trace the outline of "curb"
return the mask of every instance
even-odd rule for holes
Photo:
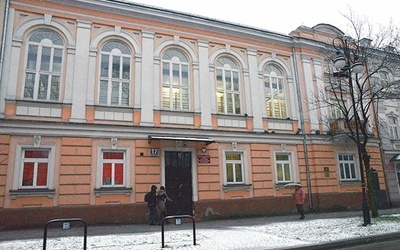
[[[319,243],[297,247],[281,248],[282,249],[291,249],[302,250],[327,249],[335,249],[349,247],[364,245],[374,243],[389,241],[394,240],[398,240],[400,237],[400,232],[395,232],[397,233],[393,233],[378,235],[374,235],[366,237],[357,238],[353,238],[345,240],[341,240],[324,243]]]

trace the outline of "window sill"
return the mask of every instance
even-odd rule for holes
[[[98,197],[102,195],[109,194],[124,194],[128,196],[131,195],[132,191],[132,188],[120,187],[103,187],[95,189],[94,188],[94,192],[96,196],[97,197]]]
[[[361,185],[361,181],[359,180],[340,180],[340,186],[359,186]]]
[[[46,196],[50,199],[52,199],[54,197],[55,191],[54,189],[36,189],[33,188],[29,189],[24,189],[12,190],[8,191],[10,192],[11,199],[13,200],[20,197],[33,197]]]
[[[226,184],[228,185],[223,185],[223,191],[226,192],[234,190],[244,190],[248,192],[250,191],[251,185],[252,184]]]

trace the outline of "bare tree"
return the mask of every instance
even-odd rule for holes
[[[400,58],[399,49],[400,36],[397,28],[391,23],[387,26],[378,25],[377,29],[365,19],[359,18],[350,10],[348,15],[343,16],[349,21],[350,33],[345,36],[341,34],[326,45],[326,60],[325,89],[321,90],[317,101],[320,107],[325,106],[331,110],[330,117],[325,117],[323,122],[329,127],[333,140],[345,137],[355,142],[359,148],[361,170],[365,167],[365,173],[369,203],[374,218],[378,216],[377,204],[371,178],[373,169],[371,165],[367,143],[379,136],[376,127],[379,121],[375,108],[382,99],[400,99],[400,82],[393,77],[384,77],[388,75],[400,77]],[[339,56],[344,57],[343,67],[338,67]],[[364,184],[364,173],[361,172],[362,184]],[[356,67],[361,67],[362,72],[356,72]],[[365,186],[362,191],[365,192]]]

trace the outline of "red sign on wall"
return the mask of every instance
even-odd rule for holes
[[[198,155],[198,163],[210,163],[210,155]]]

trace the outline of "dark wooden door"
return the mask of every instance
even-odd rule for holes
[[[165,187],[167,192],[169,196],[173,201],[171,202],[167,202],[166,206],[168,215],[192,215],[192,167],[191,152],[185,152],[165,151]]]

